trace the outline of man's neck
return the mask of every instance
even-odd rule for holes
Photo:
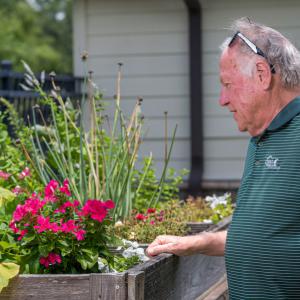
[[[263,133],[268,127],[273,120],[283,108],[287,105],[294,99],[298,96],[300,95],[300,89],[294,90],[290,90],[282,89],[279,91],[274,91],[270,92],[268,96],[266,95],[269,99],[268,103],[268,107],[265,108],[269,113],[256,128],[252,128],[248,131],[251,136],[257,136]],[[257,115],[258,119],[260,118],[259,114]]]

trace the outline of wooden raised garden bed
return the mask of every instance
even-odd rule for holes
[[[20,275],[12,280],[7,288],[3,289],[0,295],[0,300],[65,300],[67,299],[82,300],[159,300],[157,299],[188,300],[195,299],[220,280],[225,273],[224,257],[212,257],[201,255],[197,255],[185,257],[179,257],[168,254],[162,254],[125,272],[116,274],[112,273],[104,274],[60,275]],[[227,227],[230,223],[230,219],[226,219],[207,231],[218,231]]]

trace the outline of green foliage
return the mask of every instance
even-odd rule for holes
[[[113,261],[111,265],[112,268],[118,272],[123,272],[131,268],[141,262],[138,256],[134,256],[127,258],[120,256],[116,255],[115,257],[114,255]]]
[[[114,227],[109,227],[109,233],[123,239],[134,241],[141,243],[149,243],[153,241],[156,236],[164,234],[177,235],[184,235],[187,233],[188,229],[186,222],[181,216],[180,213],[181,207],[178,201],[171,201],[166,204],[163,210],[158,211],[151,208],[143,213],[138,213],[137,211],[133,211],[132,215],[122,223],[123,222],[117,222]]]
[[[13,263],[0,263],[0,293],[2,289],[8,285],[9,279],[10,279],[16,276],[19,272],[19,267],[17,264]]]
[[[141,170],[136,170],[133,178],[133,182],[137,184],[139,182],[143,181],[143,183],[140,187],[140,189],[136,191],[135,200],[135,209],[141,211],[151,206],[149,202],[153,193],[158,194],[157,186],[159,185],[159,181],[157,177],[156,172],[153,161],[151,157],[146,157],[143,161],[143,166]],[[164,182],[162,185],[162,189],[158,206],[162,203],[177,199],[179,200],[179,188],[183,181],[183,177],[188,174],[188,170],[184,169],[179,172],[178,176],[174,168],[168,168],[166,177]]]
[[[188,231],[187,222],[198,222],[209,221],[214,224],[218,223],[224,218],[230,216],[233,212],[233,207],[231,201],[230,194],[226,194],[222,197],[227,201],[222,201],[214,206],[212,207],[210,202],[202,198],[188,198],[184,203],[177,200],[171,200],[161,203],[161,210],[150,208],[146,211],[141,212],[133,211],[133,215],[124,222],[117,222],[114,226],[109,228],[109,233],[123,239],[135,241],[142,243],[149,243],[153,241],[156,236],[165,234],[172,235],[185,235]],[[214,196],[216,201],[218,198]]]
[[[25,58],[30,64],[35,71],[43,69],[49,72],[53,70],[57,72],[70,73],[72,69],[72,52],[71,15],[71,7],[72,1],[68,0],[44,1],[37,1],[41,3],[35,9],[24,0],[4,1],[2,0],[0,8],[0,37],[1,41],[0,48],[0,60],[11,60],[17,70],[22,70],[21,60]],[[55,18],[58,12],[65,12],[66,16],[63,20],[59,21]]]
[[[85,92],[81,101],[80,107],[73,107],[68,103],[64,103],[53,80],[53,89],[50,95],[46,94],[28,65],[24,63],[27,81],[41,96],[43,104],[47,104],[51,108],[52,120],[49,124],[37,125],[34,118],[33,131],[29,139],[31,143],[31,149],[25,150],[30,154],[32,166],[39,175],[41,181],[46,184],[50,179],[54,179],[62,183],[63,179],[68,178],[74,197],[83,203],[88,199],[113,199],[116,205],[113,214],[113,220],[123,219],[128,216],[136,204],[139,191],[147,193],[138,197],[148,196],[146,202],[148,206],[156,206],[161,197],[169,197],[174,194],[175,186],[177,179],[164,188],[167,171],[167,166],[174,141],[176,130],[175,128],[165,166],[160,179],[147,184],[153,177],[150,159],[145,170],[146,178],[141,172],[137,172],[136,162],[141,140],[143,120],[140,111],[141,104],[138,100],[128,121],[120,108],[120,94],[117,95],[113,125],[111,131],[105,131],[102,126],[104,118],[100,95],[95,89],[91,78],[87,78],[87,98]],[[85,110],[89,112],[85,119],[83,115]],[[120,71],[117,78],[120,86]]]

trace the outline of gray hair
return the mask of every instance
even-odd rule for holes
[[[236,31],[240,31],[265,53],[268,63],[274,66],[275,71],[280,75],[282,86],[288,89],[292,89],[300,86],[300,52],[290,41],[277,31],[267,26],[250,21],[249,18],[244,17],[234,21],[230,29],[235,33]],[[239,44],[241,53],[249,55],[253,55],[253,53],[245,43],[241,42]],[[222,51],[227,47],[231,39],[227,38],[220,47]]]

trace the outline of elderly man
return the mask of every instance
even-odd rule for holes
[[[300,299],[300,98],[296,98],[300,93],[300,53],[285,37],[273,29],[242,18],[234,22],[233,27],[236,33],[223,43],[220,61],[220,80],[222,85],[219,104],[227,107],[232,113],[240,131],[248,131],[251,136],[242,180],[237,199],[237,204],[229,230],[216,233],[204,233],[194,236],[183,237],[169,236],[159,236],[147,249],[148,256],[154,256],[166,251],[178,255],[189,255],[199,253],[218,256],[225,254],[230,300],[285,299]]]

